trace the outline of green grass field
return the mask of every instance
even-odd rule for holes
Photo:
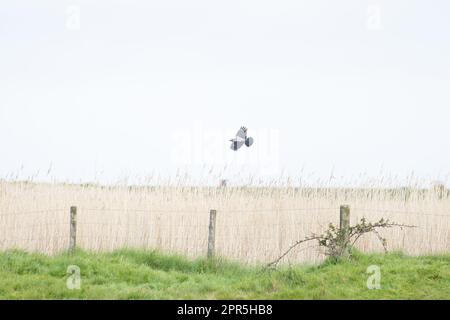
[[[154,251],[122,250],[109,253],[91,253],[79,251],[72,256],[65,254],[50,257],[39,254],[31,254],[20,251],[8,251],[0,253],[0,299],[7,299],[450,299],[450,255],[411,257],[398,253],[365,255],[358,253],[350,260],[334,262],[329,261],[317,266],[285,266],[275,270],[267,270],[262,267],[245,267],[234,263],[222,261],[209,261],[205,259],[189,260],[179,256],[162,254]],[[381,290],[367,290],[366,282],[369,275],[366,271],[369,265],[379,265],[381,273]],[[81,277],[81,289],[72,290],[67,289],[67,269],[70,264],[80,267]]]

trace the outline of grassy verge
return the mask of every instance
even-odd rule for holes
[[[179,256],[167,255],[152,251],[122,250],[109,253],[91,253],[79,251],[73,256],[63,254],[51,257],[19,251],[8,251],[0,253],[0,299],[7,299],[259,299],[450,299],[450,255],[409,257],[400,253],[382,254],[357,254],[352,260],[336,262],[329,261],[319,266],[306,266],[282,267],[277,270],[267,271],[260,267],[246,267],[233,263],[221,261],[210,262],[204,259],[189,260]],[[381,272],[381,290],[368,290],[366,284],[369,275],[366,271],[369,265],[379,265]],[[81,288],[77,290],[68,290],[66,283],[68,277],[67,270],[69,265],[79,266],[81,273]]]

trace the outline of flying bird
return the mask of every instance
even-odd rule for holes
[[[248,147],[249,147],[253,144],[253,140],[254,141],[252,137],[247,137],[247,128],[245,127],[241,127],[237,133],[235,138],[228,140],[232,142],[232,143],[230,148],[235,151],[237,151],[244,144]]]

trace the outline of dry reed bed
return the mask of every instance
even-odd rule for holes
[[[400,249],[415,255],[450,251],[450,198],[447,194],[438,194],[434,191],[409,188],[397,189],[343,189],[321,188],[232,187],[220,188],[171,186],[151,187],[130,187],[122,186],[106,187],[89,185],[47,184],[0,182],[0,249],[21,248],[28,250],[52,253],[67,249],[69,240],[69,207],[75,204],[78,208],[78,246],[90,250],[111,250],[124,247],[143,248],[156,248],[166,251],[181,253],[191,257],[206,255],[209,209],[217,209],[217,226],[216,245],[218,254],[247,263],[266,262],[274,259],[293,242],[310,234],[322,232],[329,223],[339,224],[339,205],[346,204],[351,205],[351,224],[364,217],[371,221],[386,218],[400,223],[414,225],[419,228],[402,230],[398,229],[384,230],[380,233],[387,238],[389,249]],[[306,245],[295,250],[285,259],[284,263],[322,261],[323,255],[316,246]],[[362,239],[358,247],[365,251],[379,251],[383,248],[376,239],[369,236]]]

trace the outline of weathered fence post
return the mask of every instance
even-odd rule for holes
[[[340,208],[340,230],[342,237],[341,242],[343,253],[346,254],[348,253],[347,246],[348,239],[349,235],[350,219],[350,207],[347,205],[341,205]]]
[[[70,209],[70,236],[69,249],[69,253],[74,253],[76,246],[76,237],[77,221],[76,217],[77,213],[77,207],[73,206]]]
[[[212,258],[214,256],[215,252],[215,237],[216,217],[216,210],[211,209],[213,210],[210,210],[209,232],[208,239],[208,245],[207,256],[208,258]]]

